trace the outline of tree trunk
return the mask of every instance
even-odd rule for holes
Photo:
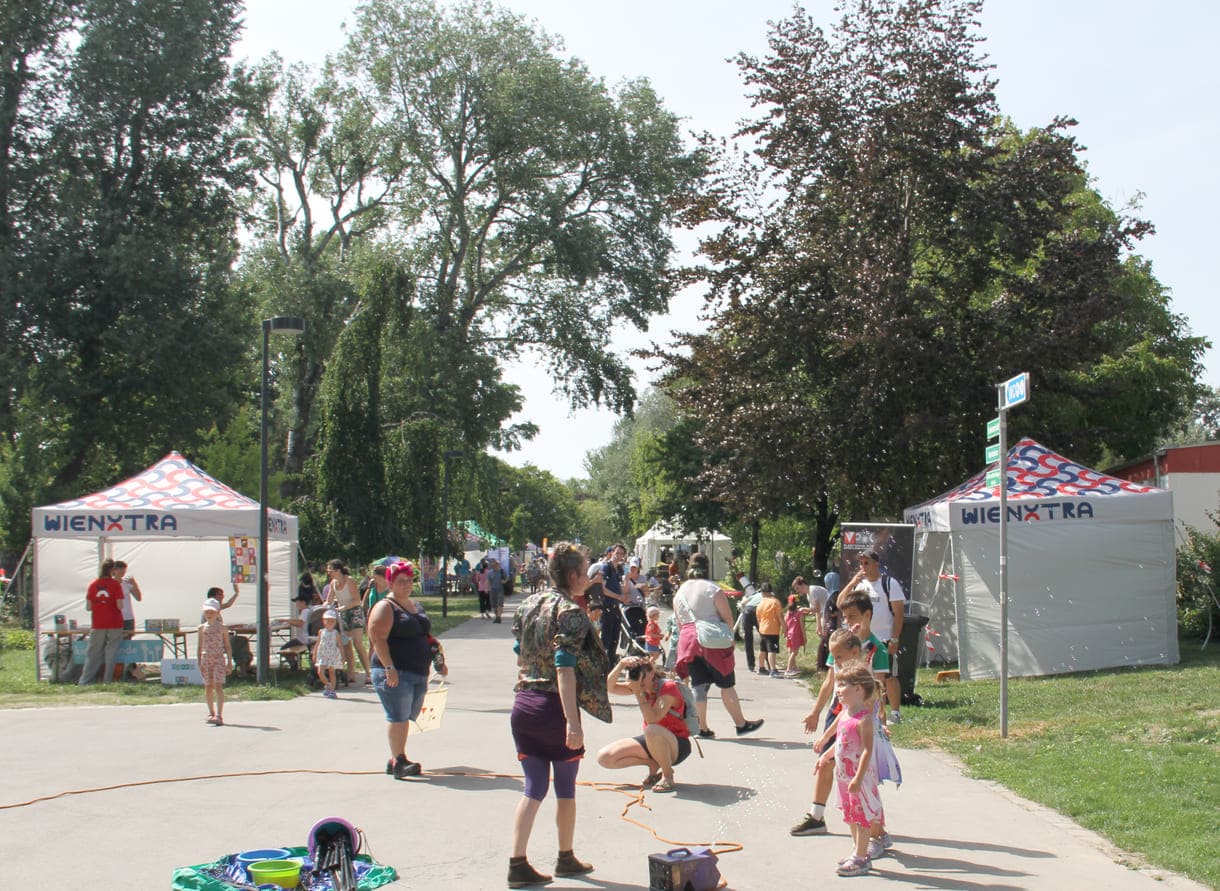
[[[312,450],[312,444],[308,437],[312,413],[323,372],[323,364],[302,359],[300,363],[301,372],[293,389],[293,407],[288,423],[283,466],[286,477],[281,486],[281,496],[286,499],[295,497],[299,490],[299,478],[305,463]]]
[[[817,509],[815,520],[813,552],[813,568],[824,575],[828,570],[828,563],[830,554],[835,538],[834,531],[838,522],[838,515],[830,509],[827,497],[823,494],[818,497],[816,505]]]
[[[751,526],[751,539],[748,577],[756,584],[758,583],[758,559],[760,532],[760,527],[761,523],[759,519],[753,519]]]

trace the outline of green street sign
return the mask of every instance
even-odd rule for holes
[[[999,485],[1001,478],[1001,472],[998,468],[987,471],[986,480],[986,486],[990,487]]]
[[[1000,449],[999,444],[991,444],[985,447],[985,462],[989,464],[999,461],[1000,455]]]
[[[989,420],[986,427],[987,437],[988,441],[999,438],[1000,426],[1000,420],[998,417]]]

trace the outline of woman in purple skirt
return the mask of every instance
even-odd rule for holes
[[[538,872],[527,861],[527,848],[534,821],[553,777],[557,807],[559,854],[554,873],[558,877],[585,875],[594,868],[573,855],[576,775],[585,750],[580,709],[608,723],[612,716],[604,679],[608,668],[600,640],[586,613],[573,598],[583,593],[588,583],[588,551],[582,546],[561,541],[555,548],[548,565],[552,588],[529,596],[517,609],[513,625],[520,674],[510,723],[525,779],[524,795],[515,812],[508,884],[513,889],[548,883],[552,877]]]

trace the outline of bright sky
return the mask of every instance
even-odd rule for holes
[[[991,0],[981,19],[986,49],[997,69],[999,108],[1022,128],[1046,123],[1059,114],[1079,120],[1075,133],[1099,192],[1116,208],[1141,195],[1142,215],[1157,226],[1157,234],[1144,241],[1139,252],[1152,261],[1156,276],[1171,290],[1174,310],[1188,319],[1192,332],[1220,345],[1220,306],[1209,270],[1215,215],[1220,209],[1220,176],[1213,161],[1220,134],[1217,98],[1220,93],[1220,5],[1206,0],[1174,0],[1160,5],[1134,0]],[[628,77],[648,77],[669,108],[695,129],[727,135],[749,111],[735,66],[725,60],[739,52],[765,54],[768,21],[789,15],[793,3],[775,0],[630,0],[598,4],[583,0],[501,0],[500,4],[537,20],[544,29],[563,38],[568,52],[585,60],[591,72],[613,83]],[[247,0],[246,33],[236,55],[257,60],[274,49],[290,62],[318,63],[343,45],[342,25],[358,4],[355,0]],[[525,416],[543,429],[521,452],[503,456],[513,464],[532,463],[563,478],[582,476],[585,453],[608,442],[616,417],[607,411],[568,411],[533,367],[513,368],[508,376],[526,393]],[[698,293],[684,293],[675,300],[670,315],[654,321],[646,335],[624,330],[616,340],[628,349],[693,325],[701,304]],[[825,27],[837,20],[831,0],[812,0],[804,5]],[[1220,362],[1213,348],[1206,357],[1205,382],[1220,387]],[[649,383],[645,369],[637,367],[639,391]]]

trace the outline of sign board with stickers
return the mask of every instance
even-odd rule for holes
[[[233,584],[255,583],[257,576],[258,544],[257,539],[243,536],[229,536],[229,544],[231,571],[231,580]]]

